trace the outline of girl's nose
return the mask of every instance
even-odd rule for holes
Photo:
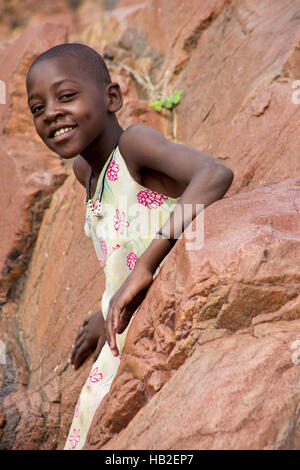
[[[55,120],[58,116],[62,116],[64,114],[58,103],[54,102],[48,102],[44,112],[44,120],[47,121],[51,121]]]

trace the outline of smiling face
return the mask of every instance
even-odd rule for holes
[[[28,105],[32,113],[37,133],[49,148],[64,158],[71,158],[85,151],[106,133],[109,120],[110,103],[107,91],[110,85],[104,82],[100,83],[94,78],[79,70],[78,64],[70,57],[57,57],[44,60],[33,66],[27,78]]]

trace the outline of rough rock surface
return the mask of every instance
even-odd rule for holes
[[[298,430],[292,426],[291,419],[299,419],[300,372],[299,365],[292,362],[292,343],[300,339],[300,277],[298,267],[300,259],[300,177],[222,199],[207,208],[205,216],[204,246],[187,249],[191,242],[187,239],[179,240],[154,283],[149,290],[128,334],[119,371],[109,395],[95,417],[87,448],[100,448],[132,420],[127,429],[108,443],[105,448],[191,448],[265,448],[286,445],[295,448],[300,445]],[[248,440],[252,430],[259,426],[258,437]],[[165,416],[173,408],[171,428]],[[274,395],[274,386],[282,390]],[[190,235],[191,227],[186,230],[186,236]],[[153,395],[162,388],[154,400]],[[161,433],[156,429],[162,425]],[[142,412],[132,418],[142,408]],[[233,414],[233,402],[236,406]]]
[[[0,338],[6,346],[5,364],[0,364],[0,449],[54,449],[63,447],[79,392],[90,368],[91,358],[75,373],[68,362],[72,342],[83,319],[98,309],[104,286],[104,278],[89,241],[83,236],[84,193],[71,174],[70,167],[44,148],[35,134],[26,104],[24,80],[27,68],[35,56],[52,45],[67,41],[81,41],[105,53],[113,79],[120,83],[124,96],[124,107],[118,115],[123,126],[138,122],[154,127],[175,140],[192,145],[220,159],[236,173],[228,196],[205,210],[205,245],[187,251],[187,238],[179,241],[150,290],[130,329],[119,371],[111,390],[96,415],[85,447],[92,449],[137,448],[270,449],[299,449],[300,357],[299,243],[300,239],[299,121],[300,105],[293,103],[293,82],[300,79],[299,58],[300,30],[299,1],[250,0],[174,1],[170,10],[170,0],[56,1],[49,5],[26,0],[26,8],[18,8],[19,1],[13,2],[0,20],[0,79],[6,83],[6,104],[0,104],[1,174],[0,206],[1,210],[0,287]],[[185,91],[176,112],[156,112],[147,105],[161,95],[166,96],[181,88]]]
[[[299,449],[300,438],[299,433],[299,366],[293,364],[291,347],[299,333],[300,320],[287,322],[263,323],[255,326],[251,333],[238,333],[233,335],[212,333],[208,338],[200,335],[192,354],[167,383],[137,415],[121,433],[110,441],[103,449],[141,449],[252,450]]]
[[[27,384],[27,352],[22,343],[22,331],[18,325],[18,312],[16,303],[22,290],[35,243],[44,213],[50,203],[52,194],[66,179],[68,172],[62,165],[59,158],[44,148],[35,135],[30,114],[26,106],[25,79],[25,71],[35,55],[43,48],[66,40],[66,28],[62,26],[57,27],[47,23],[44,27],[39,27],[6,45],[0,52],[2,68],[0,77],[7,85],[5,103],[0,104],[1,154],[1,179],[0,202],[1,213],[0,232],[1,237],[0,260],[0,294],[1,314],[0,318],[1,338],[5,345],[6,364],[0,366],[1,399],[0,408],[8,396],[17,388]],[[21,416],[15,403],[1,412],[0,428],[1,448],[12,448],[15,440],[15,428]],[[32,422],[28,404],[23,407]],[[20,402],[24,401],[24,396],[20,394]],[[26,425],[28,420],[22,416]]]

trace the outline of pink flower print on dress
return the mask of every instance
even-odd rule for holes
[[[86,223],[89,230],[91,230],[91,225],[89,216],[87,214],[86,219]]]
[[[93,203],[92,201],[92,206],[95,211],[97,211],[100,207],[100,199],[101,199],[99,195]]]
[[[95,367],[92,371],[89,377],[90,381],[90,382],[95,383],[103,379],[103,374],[100,372],[98,372],[98,367]]]
[[[103,251],[105,257],[106,259],[107,253],[107,246],[105,241],[101,236],[99,238],[99,242]],[[106,262],[102,259],[99,257],[98,256],[98,260],[102,267],[105,267]]]
[[[79,412],[80,402],[80,398],[79,398],[77,403],[76,406],[74,415],[77,419],[78,418]]]
[[[112,160],[108,167],[107,172],[106,174],[108,179],[111,181],[115,181],[118,179],[119,165],[114,161],[116,160]]]
[[[168,197],[149,189],[145,190],[142,190],[138,192],[137,197],[139,203],[149,208],[150,209],[155,209],[162,205],[161,204],[168,199]]]
[[[79,429],[74,428],[72,432],[73,434],[69,436],[70,445],[69,449],[75,449],[80,440],[80,429],[78,428]]]
[[[114,250],[115,250],[121,247],[120,246],[119,244],[116,244],[116,246],[111,248]]]
[[[103,251],[105,255],[106,257],[107,255],[107,246],[105,240],[101,237],[99,237],[99,241],[103,250]]]
[[[114,227],[116,231],[120,229],[120,234],[123,235],[123,230],[124,228],[129,226],[129,222],[125,220],[124,221],[125,216],[125,212],[123,211],[120,213],[118,209],[116,209],[116,214],[114,217]]]
[[[133,270],[138,260],[138,259],[137,255],[133,252],[131,252],[127,257],[127,265],[130,270]]]

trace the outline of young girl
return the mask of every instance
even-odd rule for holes
[[[112,82],[103,59],[95,50],[80,44],[62,44],[45,52],[34,61],[29,70],[26,81],[29,105],[37,133],[48,147],[63,158],[74,158],[73,170],[78,180],[87,189],[85,233],[92,238],[98,258],[106,274],[106,286],[101,305],[102,311],[84,324],[76,339],[71,358],[74,368],[78,367],[92,350],[96,348],[95,361],[77,404],[65,449],[82,449],[94,414],[104,396],[108,391],[118,369],[129,323],[133,314],[138,308],[165,258],[184,229],[197,214],[197,205],[203,204],[204,208],[224,196],[232,182],[233,172],[211,157],[190,147],[169,142],[158,132],[145,126],[135,125],[123,130],[119,124],[115,113],[122,107],[122,98],[119,85]],[[178,217],[187,205],[192,208],[188,216]],[[154,224],[152,214],[156,216]]]

